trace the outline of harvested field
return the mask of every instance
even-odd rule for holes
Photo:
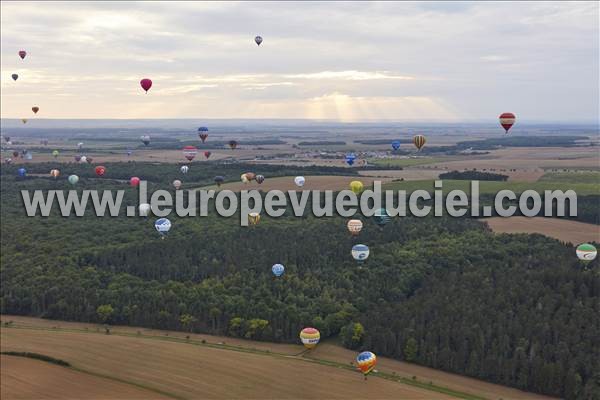
[[[591,241],[600,242],[600,226],[576,221],[553,218],[549,218],[537,217],[531,218],[519,216],[514,216],[507,218],[497,217],[482,219],[482,221],[487,222],[491,229],[496,232],[503,233],[537,233],[552,237],[565,242],[569,242],[573,244],[578,244]]]
[[[360,180],[366,187],[371,186],[374,181],[378,180],[384,183],[390,182],[394,178],[379,178],[360,176],[333,176],[325,175],[323,176],[305,176],[306,181],[304,186],[300,188],[294,184],[294,177],[284,177],[266,178],[264,182],[260,185],[253,181],[247,184],[240,182],[227,183],[222,185],[220,189],[226,189],[236,191],[255,189],[259,189],[264,191],[273,190],[280,190],[284,191],[293,190],[332,190],[336,191],[345,189],[349,189],[349,183],[355,180]]]

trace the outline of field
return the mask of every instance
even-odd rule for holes
[[[586,242],[595,242],[600,243],[600,227],[597,225],[568,220],[544,218],[530,218],[517,216],[506,218],[498,217],[483,219],[490,227],[493,231],[501,233],[527,233],[532,234],[536,233],[555,238],[564,242],[569,242],[575,245]]]
[[[383,183],[391,181],[391,178],[379,178],[359,176],[305,176],[306,181],[301,190],[331,190],[336,191],[349,189],[349,183],[355,180],[360,180],[366,186],[371,186],[374,180],[379,180]],[[279,177],[267,179],[260,185],[253,181],[247,184],[239,182],[228,183],[221,185],[221,189],[226,189],[236,191],[255,189],[259,189],[264,191],[273,190],[280,190],[284,191],[301,189],[295,185],[293,176],[288,177]]]
[[[140,329],[132,327],[113,327],[109,336],[97,325],[44,320],[4,315],[1,322],[14,321],[9,327],[3,326],[1,331],[2,351],[26,351],[44,354],[70,362],[74,369],[68,369],[39,361],[6,356],[10,362],[3,364],[2,398],[25,398],[29,394],[44,393],[46,397],[62,398],[68,392],[70,396],[92,386],[87,398],[110,397],[113,390],[120,390],[124,398],[209,398],[213,399],[236,398],[374,398],[447,399],[456,398],[479,399],[542,399],[546,397],[385,358],[379,358],[378,371],[365,382],[350,364],[356,354],[333,344],[322,343],[312,353],[302,356],[303,348],[298,345],[276,344],[193,334],[186,340],[185,333]],[[16,386],[15,377],[23,371],[36,378],[35,384]],[[43,379],[47,379],[48,385],[42,385]]]

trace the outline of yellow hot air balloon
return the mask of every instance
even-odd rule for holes
[[[364,187],[363,183],[360,181],[352,181],[350,184],[350,189],[357,195],[363,191]]]
[[[257,225],[259,222],[261,218],[259,213],[253,212],[248,214],[248,219],[251,225]]]
[[[250,180],[247,175],[246,173],[245,173],[241,175],[241,181],[245,184],[249,183],[250,181]]]
[[[426,138],[422,135],[416,135],[415,137],[414,135],[413,142],[414,144],[417,148],[419,151],[424,146],[426,142]]]
[[[309,349],[316,347],[320,340],[320,333],[317,329],[310,327],[305,327],[300,333],[300,338],[304,346]]]
[[[357,236],[359,234],[363,227],[363,222],[358,219],[353,219],[348,221],[347,226],[347,227],[349,231],[353,236]]]

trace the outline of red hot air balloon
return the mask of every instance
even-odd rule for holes
[[[515,122],[516,118],[514,114],[512,113],[502,113],[499,117],[499,121],[502,126],[505,130],[505,133],[509,133],[508,132]]]
[[[95,169],[95,173],[99,176],[103,176],[105,174],[106,168],[103,166],[97,166]]]
[[[38,106],[34,106],[33,105],[32,110],[34,113],[35,114],[37,114],[38,110],[39,112],[39,108]]]
[[[149,78],[145,78],[140,81],[140,84],[143,90],[145,90],[145,91],[147,95],[148,90],[152,87],[152,80],[148,79]]]
[[[21,49],[18,53],[19,57],[22,59],[24,59],[25,58],[27,54],[26,51],[22,50]]]
[[[206,158],[207,160],[211,155],[212,153],[210,151],[206,151],[205,150],[204,155]]]
[[[193,146],[185,146],[183,149],[183,153],[185,158],[189,161],[192,161],[195,157],[197,153],[197,148]]]
[[[140,182],[140,178],[138,177],[131,177],[130,180],[130,184],[132,187],[136,187],[138,186]]]

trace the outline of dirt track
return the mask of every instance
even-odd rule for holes
[[[487,222],[491,229],[496,232],[503,233],[537,233],[552,237],[565,242],[569,242],[576,245],[585,242],[595,241],[600,243],[600,226],[576,221],[553,218],[547,218],[539,217],[531,218],[518,216],[508,218],[498,217],[482,219],[482,221]]]

